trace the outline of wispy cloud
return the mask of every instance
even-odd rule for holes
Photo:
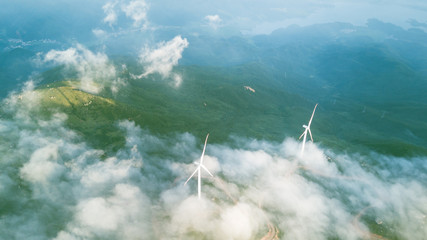
[[[149,5],[144,1],[146,0],[135,0],[135,1],[128,2],[130,3],[122,6],[122,10],[126,15],[127,17],[131,18],[134,22],[134,26],[138,27],[143,26],[141,27],[146,27],[148,23],[147,17],[147,13],[149,8]]]
[[[95,29],[93,29],[92,32],[96,37],[101,38],[107,36],[107,32],[101,29],[97,28]]]
[[[62,51],[54,50],[49,51],[44,57],[44,62],[52,62],[56,64],[63,64],[70,68],[74,69],[77,71],[81,89],[91,93],[98,93],[106,86],[110,86],[117,81],[116,76],[116,68],[110,63],[107,55],[101,52],[95,53],[86,48],[82,44],[77,44],[76,46]]]
[[[4,49],[8,50],[6,49],[25,48],[35,46],[41,46],[46,47],[42,45],[59,45],[59,42],[55,40],[49,39],[32,40],[28,41],[24,41],[21,39],[8,39],[9,46]]]
[[[308,142],[304,157],[298,157],[300,143],[291,138],[279,143],[242,139],[237,139],[233,147],[223,144],[207,144],[205,164],[214,174],[215,179],[203,174],[202,200],[198,200],[196,194],[196,181],[191,181],[186,186],[182,184],[194,168],[193,161],[199,159],[202,145],[189,133],[164,136],[156,136],[127,120],[118,122],[117,127],[121,130],[126,141],[124,146],[116,152],[107,153],[91,147],[74,131],[66,127],[67,115],[59,112],[49,117],[40,114],[44,107],[33,103],[38,97],[30,81],[22,92],[12,94],[2,103],[1,111],[8,113],[0,119],[0,168],[0,194],[3,204],[9,207],[3,210],[0,225],[2,236],[9,239],[89,239],[93,238],[114,239],[173,239],[177,238],[198,239],[202,236],[209,239],[251,239],[278,233],[281,239],[358,239],[368,236],[370,230],[381,229],[375,233],[386,237],[404,239],[422,239],[427,233],[425,226],[427,219],[427,189],[423,183],[427,180],[426,157],[405,159],[386,156],[373,153],[367,156],[338,154]]]
[[[103,20],[104,22],[109,24],[111,26],[115,24],[116,24],[118,16],[117,15],[117,11],[116,13],[115,7],[117,3],[118,2],[108,2],[102,7],[104,11],[104,12],[106,15]]]
[[[167,42],[161,42],[157,44],[156,48],[152,48],[146,47],[142,50],[139,56],[140,63],[144,65],[145,72],[137,77],[141,78],[150,74],[157,73],[166,78],[170,76],[172,72],[174,66],[178,65],[178,61],[182,58],[182,54],[185,48],[187,48],[189,44],[186,38],[182,38],[181,36],[177,36],[171,40]],[[173,78],[176,86],[180,85],[182,81],[182,77],[176,74],[173,74]]]
[[[133,180],[141,176],[138,169],[142,166],[142,159],[138,152],[138,139],[131,139],[127,142],[128,150],[124,149],[119,152],[117,156],[101,161],[100,157],[102,151],[92,149],[83,143],[79,143],[77,135],[63,126],[68,117],[62,113],[57,113],[50,118],[42,120],[36,112],[27,111],[23,113],[20,109],[33,99],[21,95],[17,97],[17,103],[13,105],[10,100],[6,101],[10,115],[26,114],[28,121],[20,121],[0,120],[0,138],[2,142],[6,138],[16,144],[15,155],[7,149],[0,148],[2,155],[1,165],[16,164],[20,165],[17,169],[7,173],[0,173],[0,179],[13,177],[17,182],[8,182],[2,181],[0,185],[0,194],[3,198],[6,189],[17,193],[7,199],[13,200],[13,206],[21,206],[19,211],[2,212],[2,216],[8,216],[0,220],[0,227],[3,237],[29,239],[34,238],[43,239],[68,239],[91,238],[102,236],[106,238],[114,237],[118,239],[134,239],[142,235],[149,237],[148,229],[144,229],[145,222],[149,217],[146,213],[149,209],[150,201]],[[9,231],[3,228],[14,222],[21,222],[17,228],[22,231]],[[25,194],[30,194],[34,200],[25,199]],[[127,125],[129,131],[139,130]],[[42,202],[42,209],[36,206]],[[3,161],[3,157],[7,157],[8,161]],[[67,214],[70,220],[64,220]],[[125,132],[127,126],[122,124]],[[29,200],[34,203],[28,205]]]
[[[121,1],[107,2],[102,8],[105,14],[103,21],[109,24],[111,28],[114,25],[118,23],[119,19],[119,14],[123,14],[128,18],[132,19],[134,27],[139,27],[146,28],[148,25],[147,13],[149,9],[149,5],[147,4],[145,0],[134,0],[129,2],[125,1]]]
[[[222,21],[222,20],[219,15],[209,15],[205,16],[205,21],[206,19],[209,25],[210,26],[215,29],[217,29],[220,25]]]

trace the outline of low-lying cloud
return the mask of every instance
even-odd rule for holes
[[[148,4],[143,0],[137,0],[129,2],[129,4],[125,5],[122,6],[122,10],[126,15],[128,17],[132,19],[133,21],[134,26],[138,27],[141,26],[146,27],[148,23],[147,17],[147,13],[149,8]]]
[[[220,25],[222,21],[222,20],[219,15],[215,14],[217,15],[209,15],[205,16],[205,20],[208,22],[209,26],[210,26],[214,29],[217,29]]]
[[[175,36],[172,40],[165,42],[164,41],[157,44],[156,48],[152,48],[148,47],[143,48],[139,56],[140,63],[144,65],[145,71],[146,72],[136,77],[141,78],[154,73],[158,73],[165,78],[172,76],[176,86],[180,85],[182,81],[182,77],[176,73],[172,74],[173,67],[178,65],[178,61],[182,58],[182,54],[185,48],[187,48],[189,44],[186,38],[182,38],[181,36]]]
[[[373,233],[386,238],[411,239],[421,239],[426,235],[427,191],[425,184],[427,177],[426,157],[405,159],[385,156],[374,153],[368,156],[338,154],[308,142],[304,157],[298,157],[300,144],[293,139],[287,139],[280,143],[242,139],[237,139],[233,147],[223,144],[207,144],[205,164],[214,173],[215,179],[203,174],[202,199],[197,199],[197,179],[193,179],[184,187],[184,182],[194,169],[193,161],[198,161],[203,145],[195,137],[187,133],[167,137],[154,135],[128,120],[119,121],[116,127],[122,130],[126,142],[125,147],[113,153],[106,153],[101,149],[95,149],[77,133],[66,127],[67,114],[57,113],[47,118],[41,116],[42,107],[37,103],[37,91],[33,91],[32,84],[28,84],[25,91],[11,95],[3,101],[0,122],[0,152],[1,156],[0,189],[1,204],[0,235],[8,239],[243,239],[259,239],[277,234],[280,239],[352,239],[369,238]]]
[[[147,4],[145,0],[134,0],[129,2],[125,1],[114,1],[105,3],[102,8],[104,12],[105,16],[103,20],[104,22],[109,24],[111,27],[117,23],[119,18],[120,13],[124,14],[125,16],[133,21],[133,27],[139,27],[146,28],[148,24],[147,13],[149,9],[149,5]]]
[[[51,62],[56,64],[65,65],[66,68],[76,71],[79,82],[79,88],[90,93],[99,93],[105,86],[112,87],[113,92],[117,92],[120,85],[123,85],[123,80],[118,78],[116,68],[110,61],[108,57],[105,53],[100,52],[94,53],[79,43],[75,47],[71,47],[65,50],[51,50],[46,53],[43,60],[47,63]]]
[[[84,91],[94,94],[100,93],[103,89],[108,88],[115,94],[123,87],[127,85],[126,79],[120,76],[119,71],[104,52],[93,52],[81,44],[78,44],[65,50],[51,50],[42,56],[42,64],[49,64],[62,65],[69,71],[77,73],[76,79],[79,83],[77,87]],[[155,73],[163,77],[172,80],[174,86],[179,88],[184,78],[179,74],[173,72],[173,68],[177,65],[182,56],[184,50],[189,44],[186,38],[179,36],[175,36],[172,40],[158,43],[154,49],[147,46],[141,50],[139,57],[139,62],[144,68],[144,72],[137,76],[131,73],[131,77],[142,78]],[[106,33],[103,30],[97,29],[93,33],[100,36]],[[122,71],[127,71],[126,65],[122,64]]]
[[[103,21],[111,26],[117,22],[117,14],[115,10],[115,5],[116,7],[117,2],[108,2],[102,7],[106,16],[104,17]]]

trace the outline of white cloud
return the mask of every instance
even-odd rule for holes
[[[264,228],[265,220],[262,214],[263,214],[261,210],[250,205],[245,203],[240,203],[238,204],[227,208],[221,213],[220,230],[218,233],[219,236],[223,235],[224,239],[251,239],[260,229]]]
[[[147,14],[149,7],[149,5],[144,1],[146,0],[135,0],[135,1],[128,2],[130,3],[122,6],[122,10],[126,15],[127,17],[131,18],[134,22],[134,26],[137,27],[141,26],[145,28],[147,25]]]
[[[45,61],[54,61],[61,64],[77,64],[79,55],[78,57],[77,49],[75,48],[69,48],[69,49],[62,51],[60,51],[52,50],[47,53],[45,57]],[[82,46],[80,45],[77,47],[81,46],[80,48],[82,48]]]
[[[183,80],[181,75],[177,74],[173,74],[174,86],[175,87],[177,88],[181,86]]]
[[[183,187],[184,182],[194,166],[191,162],[199,157],[203,143],[188,133],[174,136],[155,136],[130,121],[121,121],[116,125],[124,132],[125,144],[119,151],[110,153],[91,148],[81,137],[65,126],[67,116],[61,113],[40,117],[35,108],[27,112],[26,98],[17,98],[17,94],[11,94],[0,107],[9,114],[0,118],[0,181],[0,198],[5,206],[0,223],[1,236],[8,239],[173,239],[178,238],[193,239],[203,237],[209,239],[248,239],[261,238],[277,227],[280,239],[363,239],[363,231],[376,231],[377,235],[388,234],[400,239],[421,239],[426,235],[427,189],[424,183],[427,178],[426,157],[398,158],[376,154],[364,156],[358,155],[334,154],[332,150],[323,149],[314,144],[308,144],[303,158],[298,157],[300,142],[288,138],[282,143],[273,143],[240,139],[234,148],[227,145],[208,143],[205,164],[217,178],[202,177],[202,200],[197,199],[197,185],[195,180]],[[327,150],[330,159],[324,155]]]
[[[112,27],[117,24],[121,24],[121,14],[124,14],[125,16],[133,21],[133,27],[146,29],[148,25],[148,20],[147,15],[149,8],[149,4],[147,4],[145,0],[122,1],[118,1],[108,2],[102,7],[105,14],[103,21],[108,24]],[[99,35],[100,31],[97,31],[93,34]],[[125,31],[124,29],[119,32]]]
[[[86,48],[82,44],[77,44],[76,46],[63,51],[52,50],[47,53],[44,58],[44,62],[53,62],[57,64],[63,64],[76,70],[77,71],[80,83],[80,88],[85,91],[92,93],[98,93],[106,86],[111,86],[116,80],[116,68],[110,63],[107,55],[101,52],[95,53]]]
[[[122,87],[127,86],[127,81],[123,78],[118,78],[113,81],[112,82],[111,86],[111,90],[113,94],[117,94]]]
[[[35,87],[33,80],[28,80],[24,85],[22,91],[18,93],[16,92],[10,92],[9,97],[4,100],[5,103],[3,107],[6,112],[14,112],[14,118],[24,123],[31,122],[32,120],[28,115],[33,112],[39,110],[40,106],[40,102],[41,96],[38,92],[34,91]]]
[[[3,203],[14,207],[1,214],[6,217],[0,220],[0,229],[3,237],[10,239],[74,239],[91,238],[102,236],[106,238],[125,239],[153,239],[147,224],[150,202],[140,188],[142,159],[138,149],[139,140],[134,138],[129,140],[125,148],[118,152],[116,157],[112,157],[104,161],[100,159],[102,151],[90,149],[77,135],[64,127],[66,115],[61,113],[54,114],[50,119],[45,117],[40,118],[37,112],[27,111],[22,113],[27,115],[28,121],[15,120],[14,114],[21,114],[20,108],[25,107],[22,103],[12,106],[8,101],[9,113],[13,118],[9,120],[0,119],[0,150],[2,158],[6,157],[8,161],[0,161],[0,166],[11,171],[0,173],[0,196]],[[3,143],[5,139],[15,146],[12,148],[3,148]],[[139,134],[138,127],[128,126],[129,130]],[[14,225],[17,231],[8,230],[4,227]],[[13,182],[7,181],[9,174],[14,178]]]
[[[172,71],[173,67],[177,65],[180,58],[182,58],[182,54],[184,50],[189,44],[186,38],[182,38],[181,36],[177,36],[171,40],[167,42],[162,42],[157,45],[157,48],[153,49],[146,47],[143,49],[139,57],[142,64],[145,64],[145,72],[139,77],[143,77],[153,73],[158,73],[164,77],[169,77]],[[178,85],[181,83],[182,79],[175,76],[175,80]]]
[[[31,156],[29,162],[25,164],[20,170],[21,174],[21,177],[28,181],[32,182],[36,182],[45,183],[49,180],[53,180],[52,177],[60,172],[62,167],[61,165],[57,163],[58,159],[58,147],[53,144],[49,145],[36,150]]]
[[[92,30],[92,31],[95,36],[99,38],[105,37],[107,34],[104,30],[97,28],[95,29]]]
[[[110,26],[114,25],[117,21],[117,14],[115,10],[115,5],[116,7],[117,2],[108,2],[102,7],[104,11],[104,12],[106,15],[104,19],[103,20],[104,22],[109,24]]]
[[[209,25],[213,28],[216,29],[219,27],[222,21],[222,20],[219,15],[207,15],[206,17],[205,15],[205,20],[207,20]]]
[[[139,188],[128,184],[117,184],[112,191],[112,195],[107,197],[98,197],[82,200],[76,207],[76,214],[74,220],[68,226],[69,231],[60,233],[57,239],[62,239],[70,235],[80,238],[93,238],[97,236],[115,236],[119,239],[150,239],[150,234],[147,233],[143,226],[145,223],[147,216],[145,208],[147,204],[147,199],[141,192]]]

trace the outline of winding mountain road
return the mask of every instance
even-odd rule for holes
[[[387,238],[385,238],[382,236],[372,233],[368,231],[363,230],[360,226],[360,219],[363,215],[367,209],[372,208],[372,206],[368,206],[361,210],[354,218],[352,223],[357,232],[361,235],[366,238],[371,239],[387,240]]]

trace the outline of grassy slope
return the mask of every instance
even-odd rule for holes
[[[123,105],[118,104],[113,100],[83,92],[71,86],[71,82],[59,82],[51,84],[45,85],[37,89],[42,95],[43,106],[45,110],[45,114],[51,114],[52,112],[59,111],[66,113],[68,116],[67,122],[68,126],[79,133],[87,139],[94,147],[107,150],[116,150],[124,145],[124,140],[123,135],[115,126],[116,122],[121,119],[131,116],[134,112],[128,109]]]
[[[128,78],[128,84],[115,96],[107,89],[98,96],[92,95],[73,88],[69,82],[56,82],[47,84],[49,80],[54,80],[61,76],[58,72],[61,68],[51,71],[45,75],[46,83],[37,90],[43,91],[45,109],[59,109],[69,115],[68,125],[84,135],[95,147],[114,149],[124,144],[122,134],[115,126],[117,121],[125,119],[133,120],[139,125],[157,134],[173,134],[177,132],[190,132],[202,140],[207,132],[211,132],[210,142],[223,142],[228,140],[230,135],[282,141],[286,134],[298,135],[300,124],[299,119],[305,119],[307,114],[303,109],[310,108],[311,104],[297,96],[258,84],[253,84],[253,77],[263,77],[260,69],[252,68],[248,72],[246,67],[239,67],[230,71],[218,68],[192,67],[185,67],[179,69],[185,80],[179,88],[172,87],[169,81],[156,76],[140,80],[133,80],[126,74],[120,77]],[[255,94],[243,87],[248,85],[256,90]]]
[[[128,73],[124,73],[122,77],[128,79],[128,84],[115,97],[107,89],[98,96],[92,95],[73,88],[66,82],[58,82],[45,85],[38,90],[44,92],[45,106],[60,109],[69,115],[68,123],[70,127],[81,133],[96,147],[109,150],[117,149],[124,144],[123,134],[115,125],[119,120],[128,119],[156,134],[173,134],[177,132],[190,132],[202,141],[207,132],[211,133],[210,142],[225,142],[232,135],[277,141],[282,141],[285,136],[298,137],[302,129],[301,125],[309,119],[314,103],[264,83],[269,81],[269,76],[262,69],[249,64],[228,68],[218,68],[191,66],[183,67],[177,69],[185,79],[179,88],[171,87],[171,81],[154,76],[145,79],[135,80],[129,78]],[[319,105],[312,127],[315,140],[327,146],[341,150],[360,151],[371,150],[399,156],[427,153],[422,140],[410,134],[427,127],[418,119],[408,122],[403,121],[400,116],[387,112],[383,117],[383,112],[377,108],[371,107],[346,99],[342,99],[333,104]],[[246,84],[255,89],[255,93],[245,89]]]
[[[230,134],[241,136],[282,140],[285,132],[284,119],[290,117],[272,109],[264,109],[266,102],[262,103],[262,99],[265,95],[262,90],[254,93],[244,89],[243,86],[230,86],[218,85],[202,87],[189,83],[185,83],[178,89],[168,86],[165,82],[148,80],[145,82],[132,81],[120,94],[116,100],[90,94],[71,87],[70,82],[58,82],[42,86],[38,90],[43,94],[43,104],[48,114],[57,110],[65,112],[68,116],[67,124],[85,137],[96,147],[111,150],[116,149],[124,144],[123,134],[115,127],[117,121],[125,119],[133,120],[139,125],[159,134],[169,134],[175,132],[190,132],[201,138],[209,131],[212,135],[211,141],[216,142],[226,141]]]
[[[166,133],[171,130],[194,133],[198,136],[203,136],[208,132],[212,132],[212,140],[225,141],[231,133],[242,136],[281,140],[288,126],[292,120],[288,115],[291,108],[306,102],[297,97],[285,92],[278,91],[256,84],[251,84],[250,76],[260,76],[257,69],[251,69],[253,74],[240,72],[226,74],[219,69],[211,68],[187,67],[181,70],[185,80],[179,88],[172,87],[160,79],[152,78],[129,82],[130,86],[118,95],[117,99],[145,112],[148,124],[154,131]],[[244,89],[247,84],[255,89],[255,93]]]
[[[426,154],[427,134],[427,113],[425,92],[427,88],[426,75],[421,63],[426,61],[425,57],[420,54],[412,54],[419,51],[424,52],[427,47],[398,40],[374,41],[372,33],[362,37],[353,36],[359,31],[368,29],[360,29],[350,36],[344,36],[336,28],[333,39],[325,33],[325,39],[317,41],[311,40],[314,34],[299,27],[299,33],[293,33],[291,28],[275,34],[256,39],[260,46],[269,46],[264,43],[270,41],[278,46],[263,51],[264,55],[260,61],[269,67],[276,77],[275,82],[278,89],[285,89],[306,98],[310,101],[320,103],[320,108],[312,127],[320,130],[317,139],[330,146],[337,146],[341,149],[359,147],[363,147],[384,153],[402,156],[411,155]],[[417,61],[411,60],[412,55],[416,55]]]
[[[104,131],[112,134],[116,122],[121,119],[131,119],[144,128],[159,134],[173,134],[177,132],[190,132],[202,140],[207,132],[211,133],[211,142],[224,142],[232,135],[277,141],[281,141],[287,136],[297,138],[303,129],[301,125],[307,122],[315,102],[320,103],[313,122],[312,129],[316,141],[333,148],[358,152],[371,150],[399,156],[427,154],[427,123],[426,97],[424,93],[427,88],[427,83],[421,67],[408,61],[401,53],[389,45],[378,43],[365,36],[341,36],[336,42],[327,34],[320,34],[317,41],[311,40],[312,33],[307,35],[304,29],[290,29],[291,33],[285,32],[256,40],[258,47],[244,45],[256,56],[244,64],[216,67],[186,65],[174,69],[185,79],[179,88],[173,88],[170,80],[155,76],[137,80],[130,79],[129,72],[121,73],[120,77],[129,83],[115,96],[107,89],[99,95],[114,100],[115,105],[93,105],[90,111],[84,106],[67,108],[67,112],[76,116],[69,119],[72,126],[91,138],[97,145],[102,146]],[[77,76],[72,71],[62,68],[56,68],[43,73],[44,84]],[[118,65],[125,63],[131,73],[139,73],[141,67],[132,59],[118,56],[115,60]],[[98,139],[91,134],[92,128],[83,127],[92,124],[92,119],[96,119],[104,128],[98,128]],[[244,85],[255,89],[255,93],[245,90]],[[112,138],[109,144],[113,144],[118,138]],[[272,44],[266,44],[270,39]]]

